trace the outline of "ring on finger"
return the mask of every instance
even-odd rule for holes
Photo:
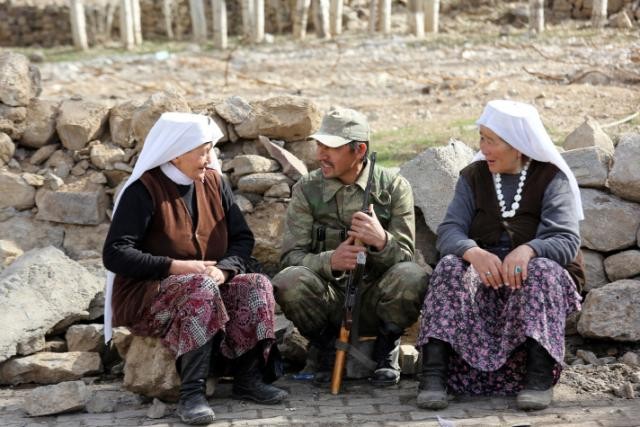
[[[485,276],[488,277],[492,276],[492,273],[490,271],[486,271],[488,272],[485,272]]]
[[[514,269],[514,273],[517,274],[523,273],[522,272],[522,267],[518,265],[516,265]]]

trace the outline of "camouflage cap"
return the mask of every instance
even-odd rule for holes
[[[320,129],[310,137],[329,147],[336,148],[344,145],[352,141],[361,141],[365,142],[369,141],[369,136],[370,132],[368,122],[365,116],[351,109],[337,107],[329,111],[324,117]]]

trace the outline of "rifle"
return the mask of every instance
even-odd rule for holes
[[[366,356],[357,350],[354,346],[358,339],[359,307],[359,292],[364,277],[366,261],[366,252],[358,252],[356,260],[356,268],[349,273],[347,284],[345,291],[344,313],[339,334],[336,343],[336,355],[332,374],[331,385],[331,393],[334,395],[338,394],[340,389],[347,351],[349,352],[362,363],[371,368],[375,368],[375,364]],[[369,206],[369,198],[374,175],[374,168],[376,160],[376,153],[372,152],[369,157],[370,165],[369,174],[364,193],[364,198],[361,211],[370,215]],[[362,241],[356,240],[355,245],[362,245]]]

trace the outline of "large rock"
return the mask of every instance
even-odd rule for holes
[[[54,385],[46,386],[42,386],[35,389],[29,394],[25,401],[25,410],[31,416],[41,416],[73,411],[82,410],[89,399],[89,391],[83,381],[67,381]]]
[[[110,224],[104,223],[97,226],[64,225],[65,232],[63,246],[65,251],[72,259],[77,259],[101,257],[102,249]]]
[[[124,376],[122,387],[126,390],[141,394],[150,397],[155,397],[165,400],[176,400],[179,392],[180,381],[175,366],[175,360],[158,338],[134,336],[130,343],[126,353]]]
[[[56,122],[58,114],[59,102],[46,100],[34,99],[29,105],[27,109],[26,121],[26,125],[20,141],[21,145],[31,148],[39,148],[54,142],[56,135]]]
[[[19,210],[29,209],[34,206],[35,202],[36,190],[24,180],[23,176],[4,170],[0,170],[0,208],[12,207]]]
[[[103,186],[89,182],[87,179],[73,183],[64,185],[57,191],[52,191],[42,187],[36,194],[36,203],[38,207],[37,219],[71,224],[90,225],[96,225],[101,223],[105,218],[106,210],[108,203],[108,198],[105,193]]]
[[[23,250],[15,244],[15,242],[8,240],[0,240],[0,267],[5,267],[9,265],[14,262],[17,258],[23,254]]]
[[[29,163],[33,165],[39,165],[44,162],[48,161],[55,152],[59,150],[60,146],[57,144],[48,144],[50,145],[45,145],[37,149],[33,154],[29,160]]]
[[[612,339],[618,341],[640,341],[640,292],[640,280],[620,280],[589,292],[583,305],[582,312],[578,325],[578,330],[580,334],[586,337],[604,339]]]
[[[622,137],[616,148],[613,160],[613,166],[609,174],[609,185],[613,193],[625,199],[640,202],[640,134],[629,134]]]
[[[7,134],[3,132],[0,132],[0,166],[10,163],[8,162],[12,159],[15,152],[15,145]]]
[[[143,105],[136,109],[131,120],[131,125],[135,139],[142,145],[148,133],[163,112],[191,112],[189,105],[182,95],[174,91],[157,92],[150,96]]]
[[[453,140],[445,146],[429,148],[410,161],[401,166],[400,172],[409,182],[412,186],[415,206],[420,208],[425,218],[426,223],[430,230],[435,233],[438,226],[444,218],[449,204],[453,197],[455,186],[458,179],[460,170],[469,164],[474,155],[474,151],[462,142]]]
[[[290,152],[297,158],[301,160],[306,166],[308,170],[314,170],[319,168],[319,163],[317,159],[317,143],[313,140],[303,140],[297,141],[289,142],[285,144],[285,148]]]
[[[322,114],[317,107],[310,99],[293,96],[280,96],[251,103],[252,110],[243,121],[233,126],[240,137],[248,139],[254,139],[261,135],[272,138],[288,141],[295,141],[307,137],[319,128],[322,118]]]
[[[268,268],[278,267],[281,245],[281,241],[284,230],[284,220],[286,209],[286,204],[277,202],[269,203],[264,202],[255,207],[254,211],[245,215],[248,224],[254,234],[256,243],[254,248],[253,255]]]
[[[114,145],[97,142],[91,146],[90,155],[91,163],[100,170],[112,169],[114,164],[120,162],[124,162],[125,158],[125,153],[123,149]]]
[[[44,221],[39,221],[30,217],[20,216],[15,216],[5,221],[0,222],[0,236],[7,240],[14,242],[23,251],[28,251],[35,248],[39,248],[49,246],[53,246],[62,249],[65,232],[62,226]]]
[[[599,147],[609,154],[613,154],[614,150],[614,145],[611,139],[602,129],[600,125],[596,120],[589,116],[587,116],[582,124],[566,137],[563,147],[566,150],[589,147]]]
[[[281,183],[286,183],[291,186],[294,182],[288,177],[282,173],[256,173],[241,177],[238,182],[237,186],[240,191],[252,193],[263,194],[274,185]]]
[[[292,153],[269,140],[269,138],[263,136],[259,136],[259,141],[270,154],[272,158],[276,159],[280,164],[284,174],[288,176],[295,181],[308,173],[306,165]]]
[[[22,136],[25,130],[26,126],[27,111],[26,107],[11,107],[0,103],[0,132],[3,132],[10,136],[13,140],[19,140]]]
[[[0,53],[0,102],[9,106],[27,106],[33,98],[37,97],[41,91],[41,82],[39,70],[34,66],[31,65],[27,57],[21,54],[8,51]]]
[[[607,183],[607,179],[609,172],[609,166],[612,157],[609,153],[598,147],[588,147],[586,148],[581,148],[565,151],[562,155],[574,174],[579,185],[583,187],[605,188]]]
[[[250,155],[241,155],[237,156],[227,164],[232,169],[235,176],[240,176],[257,173],[268,172],[273,172],[279,170],[280,167],[277,161],[261,156],[248,154]]]
[[[79,150],[83,148],[91,141],[99,138],[105,129],[105,125],[108,119],[110,108],[106,105],[101,103],[86,101],[66,100],[60,106],[56,124],[56,129],[64,147],[70,150]]]
[[[133,114],[143,104],[133,101],[127,101],[112,108],[109,119],[109,125],[112,142],[117,145],[123,148],[132,148],[135,144],[135,139],[132,130],[132,125],[131,125]]]
[[[54,326],[68,317],[87,310],[93,298],[103,288],[104,282],[98,280],[79,264],[65,256],[61,251],[52,247],[29,251],[20,257],[0,274],[0,323],[3,329],[0,335],[0,363],[16,354],[18,345],[38,336],[43,336]]]
[[[105,349],[104,336],[104,328],[103,324],[89,324],[87,325],[81,324],[71,326],[66,330],[65,338],[68,347],[68,351],[75,352],[95,352],[100,353]]]
[[[15,385],[25,383],[52,384],[67,381],[78,380],[84,376],[97,374],[102,372],[102,362],[98,353],[90,352],[69,352],[63,353],[42,352],[21,358],[14,358],[0,365],[0,384],[10,384]]]
[[[604,261],[604,265],[607,275],[611,281],[615,281],[628,278],[631,278],[640,274],[640,250],[633,249],[635,250],[628,250],[617,253],[608,257]]]
[[[582,245],[590,249],[602,252],[624,249],[633,246],[636,241],[636,233],[640,225],[640,205],[625,201],[615,196],[593,189],[581,189],[581,195],[585,217],[580,223],[580,233],[582,240]]]
[[[215,110],[218,115],[227,122],[233,125],[238,125],[249,118],[253,108],[246,100],[239,96],[231,96],[223,102],[216,105]]]
[[[601,287],[609,283],[604,266],[604,256],[596,251],[592,251],[587,249],[582,249],[585,268],[586,281],[584,289],[585,292]]]

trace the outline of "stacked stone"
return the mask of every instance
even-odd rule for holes
[[[553,0],[551,9],[555,17],[563,19],[569,18],[580,19],[590,19],[592,10],[593,0]],[[636,20],[640,20],[640,12],[634,4],[635,0],[609,0],[607,4],[607,15],[610,16],[610,24],[618,27],[617,22],[619,18],[619,14],[625,14],[630,18]]]

